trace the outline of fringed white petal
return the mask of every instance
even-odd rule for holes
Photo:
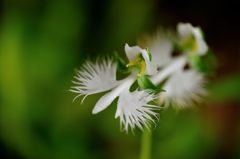
[[[171,104],[179,108],[182,108],[194,105],[195,102],[200,102],[202,98],[202,97],[206,95],[206,92],[204,88],[205,80],[202,74],[201,74],[194,70],[180,70],[176,72],[175,72],[166,83],[163,88],[165,91],[160,94],[160,100],[167,106]]]
[[[158,113],[154,112],[160,108],[160,107],[150,104],[148,103],[155,99],[155,95],[149,92],[145,91],[138,91],[130,92],[126,89],[125,91],[121,93],[118,101],[117,110],[115,116],[115,118],[119,117],[120,119],[121,128],[125,131],[128,132],[129,126],[132,130],[136,127],[143,129],[143,127],[145,127],[150,128],[150,124],[151,122],[155,123],[155,118],[158,118]]]
[[[116,74],[117,66],[115,62],[114,63],[112,59],[105,59],[101,62],[97,62],[95,63],[89,61],[87,62],[83,65],[81,70],[77,71],[77,75],[73,77],[76,79],[72,82],[76,86],[72,86],[70,90],[71,91],[80,95],[88,95],[106,91],[111,89],[117,86],[119,83],[116,79]]]
[[[162,67],[169,63],[171,60],[172,59],[171,54],[173,50],[173,46],[172,43],[165,33],[162,32],[164,31],[158,31],[156,35],[157,36],[151,37],[147,37],[145,40],[145,44],[148,48],[152,54],[152,60],[151,62],[155,65],[159,67]]]

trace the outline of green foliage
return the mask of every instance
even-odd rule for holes
[[[232,75],[223,79],[218,80],[213,84],[210,85],[209,88],[210,93],[212,98],[212,100],[219,101],[238,101],[239,103],[240,99],[239,89],[240,87],[240,76],[239,74],[237,75]]]

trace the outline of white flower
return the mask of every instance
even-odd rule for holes
[[[200,55],[204,55],[208,51],[208,47],[205,41],[204,40],[201,29],[198,27],[194,27],[189,23],[179,23],[177,26],[177,30],[180,37],[180,38],[182,45],[189,45],[189,42],[192,45],[190,50],[187,51],[191,53],[196,53]]]
[[[126,90],[128,90],[129,92],[130,87],[134,82],[135,81],[135,77],[131,75],[129,77],[119,82],[120,84],[109,92],[104,95],[99,99],[94,108],[92,112],[94,114],[95,114],[103,110],[109,106],[113,101],[115,99],[122,93]],[[128,106],[130,107],[129,104]]]
[[[208,47],[203,38],[200,28],[194,27],[188,23],[184,24],[179,22],[177,29],[180,38],[179,47],[183,54],[176,57],[172,57],[173,45],[169,38],[160,31],[153,39],[147,39],[146,43],[147,47],[150,51],[143,49],[138,46],[133,46],[131,47],[127,44],[125,44],[125,52],[129,62],[127,66],[129,71],[132,71],[129,76],[121,80],[117,80],[116,76],[117,72],[117,66],[116,62],[108,58],[101,61],[93,62],[88,61],[83,65],[82,69],[78,71],[75,77],[74,86],[69,90],[77,94],[74,100],[82,95],[84,95],[83,101],[88,95],[90,95],[102,92],[106,92],[96,103],[92,111],[93,114],[99,113],[108,107],[114,100],[118,98],[115,118],[120,118],[120,124],[122,129],[127,132],[130,128],[132,130],[137,127],[143,130],[143,127],[150,128],[150,123],[155,123],[155,118],[158,118],[158,113],[155,111],[161,108],[152,103],[157,98],[167,106],[172,104],[178,108],[182,108],[193,105],[196,102],[200,101],[202,96],[206,94],[204,87],[205,81],[204,76],[200,73],[192,69],[184,70],[184,66],[189,63],[189,54],[203,55],[207,53]],[[142,88],[153,88],[157,92],[158,90],[157,85],[162,84],[165,91],[157,95],[153,94],[148,90],[141,90],[137,89],[131,93],[130,89],[131,87],[137,79]],[[148,84],[143,84],[141,77],[146,77],[148,81],[146,83]]]
[[[177,107],[181,108],[193,105],[195,102],[199,102],[206,93],[204,87],[205,81],[204,76],[200,73],[194,70],[185,70],[183,69],[186,64],[188,64],[188,55],[183,54],[176,57],[172,57],[171,55],[173,48],[170,41],[161,34],[158,33],[156,37],[159,38],[151,38],[154,40],[148,40],[147,43],[149,48],[152,53],[153,60],[155,65],[162,66],[158,73],[152,76],[151,75],[151,80],[155,85],[159,85],[161,83],[165,81],[162,89],[166,91],[160,93],[159,97],[159,101],[167,106],[171,104],[175,105]],[[180,23],[177,27],[181,42],[182,46],[180,47],[186,47],[184,51],[188,53],[196,53],[202,55],[207,52],[208,48],[202,36],[200,28],[194,27],[188,23],[187,24]],[[160,60],[161,58],[166,61],[165,63]],[[160,41],[163,43],[160,46]],[[159,62],[159,64],[156,63]]]
[[[173,59],[171,63],[170,63],[165,67],[157,74],[151,77],[152,82],[157,85],[166,80],[164,84],[162,89],[166,91],[160,93],[159,98],[160,103],[164,103],[167,107],[171,104],[178,108],[182,108],[194,105],[194,102],[200,102],[202,98],[201,97],[205,96],[206,92],[204,88],[205,81],[204,76],[200,73],[192,69],[186,70],[183,69],[184,67],[187,63],[187,57],[183,55]]]
[[[149,75],[153,75],[157,73],[157,69],[156,65],[152,62],[149,54],[146,49],[143,49],[138,46],[133,46],[131,47],[127,44],[125,44],[125,50],[127,57],[130,62],[136,59],[139,54],[141,54],[144,59],[146,66],[145,74]]]
[[[101,92],[109,91],[98,100],[93,109],[92,113],[95,114],[105,109],[118,97],[119,97],[116,115],[116,117],[120,117],[120,121],[121,125],[124,125],[124,130],[128,132],[128,127],[135,128],[137,125],[141,130],[143,126],[149,127],[149,121],[154,121],[153,118],[157,117],[157,113],[153,112],[159,107],[153,105],[147,104],[154,99],[154,95],[146,91],[138,91],[130,92],[130,88],[137,78],[136,72],[134,72],[130,75],[124,79],[120,80],[116,80],[117,66],[113,60],[109,59],[105,59],[101,62],[93,63],[89,61],[84,64],[82,69],[77,72],[77,76],[75,76],[76,81],[72,82],[76,85],[72,87],[70,91],[79,94],[74,98],[77,98],[82,95],[86,95],[85,96]],[[126,43],[125,49],[129,60],[133,60],[140,54],[142,55],[146,63],[146,73],[152,73],[151,70],[147,70],[148,67],[152,67],[148,63],[150,59],[147,51],[136,46],[130,48]]]
[[[172,42],[168,36],[162,31],[158,31],[156,35],[152,37],[147,37],[144,39],[144,43],[150,51],[152,56],[152,63],[158,67],[162,67],[168,64],[172,59],[171,55],[173,50],[173,46]]]
[[[206,92],[204,88],[205,80],[202,74],[201,74],[194,70],[187,70],[179,69],[179,70],[172,74],[172,75],[166,83],[163,88],[166,91],[160,94],[160,98],[167,106],[171,104],[178,108],[182,108],[194,105],[194,102],[198,102],[200,101],[202,97],[206,95]]]

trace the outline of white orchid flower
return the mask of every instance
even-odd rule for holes
[[[194,62],[195,58],[207,53],[208,47],[204,40],[200,28],[194,27],[188,23],[179,23],[177,27],[180,42],[175,46],[178,46],[177,51],[181,51],[179,56],[173,58],[172,54],[175,48],[172,41],[164,33],[160,32],[153,38],[148,38],[146,44],[148,49],[143,49],[138,46],[133,46],[131,47],[127,44],[125,44],[125,52],[129,62],[126,66],[129,67],[125,70],[132,72],[127,77],[121,80],[117,80],[116,76],[117,72],[117,63],[111,59],[104,59],[100,62],[98,61],[94,63],[89,61],[84,64],[81,70],[78,71],[73,82],[75,86],[71,87],[71,91],[78,94],[74,99],[74,100],[83,95],[84,97],[82,101],[89,95],[107,91],[96,103],[92,111],[93,114],[99,113],[105,109],[118,97],[117,108],[115,118],[120,118],[120,122],[121,128],[127,132],[130,129],[138,128],[143,129],[143,127],[150,128],[150,124],[151,122],[155,123],[155,118],[158,118],[158,113],[155,111],[161,108],[151,103],[157,98],[167,106],[172,104],[179,108],[183,108],[192,105],[196,102],[200,101],[202,96],[206,94],[204,87],[205,79],[202,74],[194,70],[195,67]],[[130,89],[133,84],[137,80],[138,84],[143,90],[135,89],[137,90],[131,92]],[[149,88],[156,92],[160,92],[159,84],[161,84],[164,91],[157,95],[152,93],[148,90]],[[185,70],[184,68],[185,65],[190,65],[191,69]]]
[[[195,53],[200,55],[204,55],[207,53],[208,49],[208,47],[205,41],[204,40],[202,32],[200,28],[198,27],[194,27],[189,23],[179,23],[177,26],[177,31],[180,37],[181,45],[184,47],[188,48],[187,51],[188,52],[193,54]]]
[[[206,93],[204,87],[205,81],[204,76],[200,73],[196,71],[191,68],[188,70],[183,70],[185,65],[189,64],[189,60],[188,55],[184,54],[180,54],[180,55],[176,57],[172,57],[171,52],[172,54],[173,48],[170,41],[164,34],[157,33],[157,38],[153,36],[152,40],[148,37],[147,42],[149,49],[152,53],[153,61],[158,58],[158,60],[162,67],[157,74],[151,76],[151,80],[153,84],[158,85],[165,81],[165,82],[162,88],[166,92],[161,92],[159,96],[159,101],[169,106],[171,102],[177,107],[181,108],[193,105],[193,101],[199,101]],[[194,33],[197,36],[198,29],[193,27],[189,24],[179,24],[178,29],[180,33],[180,36],[185,37],[189,36]],[[206,49],[200,49],[200,53],[206,52]],[[161,58],[167,62],[161,62]],[[197,38],[200,39],[200,36]]]
[[[184,66],[187,64],[187,60],[186,56],[181,56],[172,60],[172,62],[164,68],[156,75],[151,77],[152,82],[157,85],[164,81],[166,79],[167,79],[165,83],[164,84],[162,89],[166,91],[160,93],[159,98],[160,103],[166,104],[165,105],[165,106],[169,106],[171,104],[178,108],[183,108],[194,105],[194,102],[200,102],[202,98],[202,97],[206,95],[206,92],[204,88],[206,81],[203,75],[200,73],[192,69],[184,70]]]
[[[130,92],[130,88],[132,84],[137,80],[137,74],[134,70],[131,75],[121,80],[116,80],[117,64],[113,60],[109,59],[105,59],[101,62],[94,63],[90,62],[86,62],[83,66],[81,70],[77,72],[77,76],[75,76],[76,81],[72,81],[76,86],[71,87],[73,88],[69,91],[79,94],[75,97],[77,98],[82,95],[89,95],[102,92],[109,91],[98,100],[93,109],[92,113],[95,114],[105,109],[119,96],[117,110],[115,117],[120,117],[120,122],[126,132],[129,128],[134,129],[136,126],[141,129],[144,127],[149,127],[149,122],[153,122],[155,117],[157,117],[157,113],[154,111],[160,107],[148,103],[155,99],[155,95],[147,91],[141,91],[135,90],[134,92]],[[151,69],[155,67],[151,65],[149,56],[147,50],[139,48],[138,46],[130,47],[126,43],[125,48],[126,54],[130,62],[135,60],[140,53],[144,59],[146,68],[147,69],[143,68],[145,74],[152,74],[154,73]]]
[[[152,58],[150,54],[146,49],[143,49],[138,46],[133,46],[131,47],[127,44],[125,44],[125,49],[126,55],[128,59],[130,62],[131,63],[132,61],[134,65],[134,63],[137,58],[137,57],[139,54],[142,55],[142,56],[144,60],[144,65],[147,65],[140,69],[142,69],[140,73],[149,75],[153,75],[157,73],[157,69],[156,65],[152,62]],[[143,70],[145,70],[145,72],[141,72]]]

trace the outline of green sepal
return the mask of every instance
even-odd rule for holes
[[[124,73],[129,73],[130,72],[128,67],[127,66],[126,62],[124,61],[122,57],[119,56],[117,52],[114,52],[114,56],[117,62],[117,68],[119,72]]]
[[[144,75],[143,75],[139,77],[138,77],[137,81],[139,86],[140,86],[140,88],[144,89],[148,89],[153,91],[153,92],[157,93],[161,91],[162,91],[162,89],[153,84],[151,80],[150,80],[148,76]]]
[[[201,64],[202,66],[201,62],[202,63],[201,57],[197,54],[192,54],[188,56],[189,58],[189,62],[191,67],[199,71],[201,70]]]
[[[205,34],[203,30],[201,30],[203,29],[199,27],[199,30],[203,39],[205,39]]]
[[[150,61],[152,61],[152,55],[151,51],[147,48],[147,51]]]
[[[213,51],[211,50],[209,50],[206,55],[202,57],[202,59],[200,71],[201,71],[209,75],[215,74],[214,73],[217,67],[217,59]]]
[[[138,54],[140,55],[137,55],[136,59],[138,59],[140,61],[145,61],[142,55],[143,54]]]
[[[195,55],[191,55],[189,56],[189,60],[190,66],[200,72],[202,72],[209,75],[213,74],[217,64],[216,60],[217,61],[215,56],[211,50],[207,52],[206,55],[200,56],[196,54]]]
[[[177,41],[178,40],[173,40],[172,44],[173,44],[174,51],[181,52],[182,51],[180,46]]]

